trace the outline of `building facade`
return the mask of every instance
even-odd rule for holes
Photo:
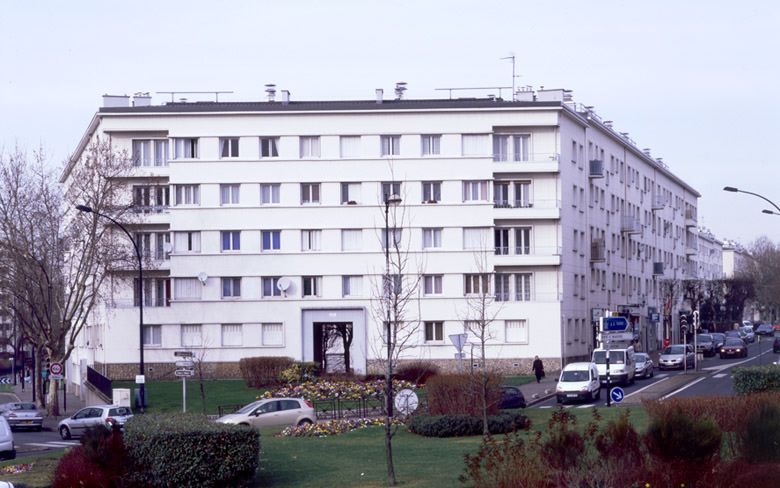
[[[703,228],[699,228],[698,233],[698,252],[697,256],[698,268],[697,278],[701,280],[719,280],[723,279],[723,267],[724,263],[723,256],[723,242],[715,237],[709,230]]]
[[[216,376],[236,375],[239,358],[268,355],[320,362],[335,370],[344,367],[345,350],[327,346],[327,332],[347,327],[352,335],[348,362],[357,373],[371,370],[382,351],[382,321],[373,308],[385,271],[384,238],[385,195],[400,195],[403,219],[390,234],[409,252],[409,275],[419,286],[419,298],[406,314],[421,324],[406,359],[426,359],[454,368],[454,349],[447,336],[464,332],[468,297],[487,289],[493,298],[488,358],[504,371],[526,373],[535,354],[557,369],[562,362],[587,357],[598,344],[593,321],[609,310],[629,316],[642,348],[656,349],[663,339],[662,318],[673,320],[680,305],[663,297],[662,280],[680,280],[697,273],[697,191],[588,108],[574,105],[567,90],[543,90],[517,93],[516,99],[386,100],[378,89],[376,99],[357,101],[294,102],[286,92],[281,101],[170,103],[152,106],[148,96],[105,98],[61,178],[64,184],[90,141],[109,136],[115,149],[131,152],[136,165],[127,186],[140,221],[134,225],[136,238],[150,264],[143,284],[133,283],[133,273],[112,278],[110,300],[97,309],[71,361],[96,365],[113,378],[133,377],[138,367],[138,301],[145,303],[144,353],[152,376],[170,375],[176,349],[193,349]],[[473,336],[464,351],[470,363],[475,356]]]

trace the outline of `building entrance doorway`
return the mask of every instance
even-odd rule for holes
[[[352,371],[351,358],[351,348],[354,336],[352,322],[313,322],[313,360],[320,365],[320,371],[327,373],[348,373]]]

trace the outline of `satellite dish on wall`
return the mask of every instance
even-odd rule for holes
[[[165,253],[170,253],[173,249],[173,247],[171,243],[167,242],[163,244],[163,249]]]
[[[204,272],[200,272],[197,277],[200,282],[204,285],[205,285],[208,278],[208,275]]]
[[[277,287],[280,291],[285,292],[288,290],[291,285],[291,281],[289,278],[285,277],[281,277],[277,282]]]

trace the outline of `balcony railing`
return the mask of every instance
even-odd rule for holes
[[[169,211],[169,206],[165,205],[133,205],[130,210],[134,213],[148,214],[153,213],[164,213]]]
[[[534,207],[534,203],[526,200],[511,200],[495,199],[494,202],[494,208],[530,208]]]
[[[665,198],[661,195],[653,195],[652,200],[652,210],[660,210],[665,208],[667,203]]]
[[[633,216],[623,216],[621,220],[621,231],[625,233],[636,234],[641,232],[641,226],[640,222],[638,218]]]

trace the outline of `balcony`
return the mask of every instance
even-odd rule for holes
[[[604,178],[605,174],[604,167],[604,160],[589,160],[589,178]]]
[[[554,266],[560,265],[561,261],[561,248],[557,246],[537,246],[533,247],[514,247],[510,248],[496,247],[497,252],[493,260],[494,266],[537,266],[541,265]],[[499,248],[503,251],[514,251],[510,254],[498,254]]]
[[[694,255],[698,254],[698,243],[696,242],[686,242],[685,249],[685,254],[688,255]]]
[[[606,260],[606,247],[604,239],[596,239],[591,242],[590,262],[602,262]]]
[[[527,159],[520,158],[516,160],[513,155],[503,154],[497,154],[493,155],[493,160],[494,164],[492,168],[494,172],[531,173],[543,173],[558,172],[560,168],[559,165],[559,154],[555,153],[534,153],[528,155]]]
[[[689,208],[685,210],[685,227],[697,227],[697,218],[696,214],[695,209]]]
[[[560,219],[560,200],[544,200],[534,199],[533,201],[517,200],[494,200],[494,206],[495,210],[494,219]]]
[[[621,232],[631,234],[636,234],[641,233],[642,230],[640,222],[638,218],[633,216],[623,216],[621,220]]]
[[[662,262],[653,262],[653,275],[657,276],[661,276],[664,275],[664,263]]]
[[[665,208],[667,203],[666,198],[661,195],[653,195],[651,201],[651,206],[652,210],[661,210]]]

